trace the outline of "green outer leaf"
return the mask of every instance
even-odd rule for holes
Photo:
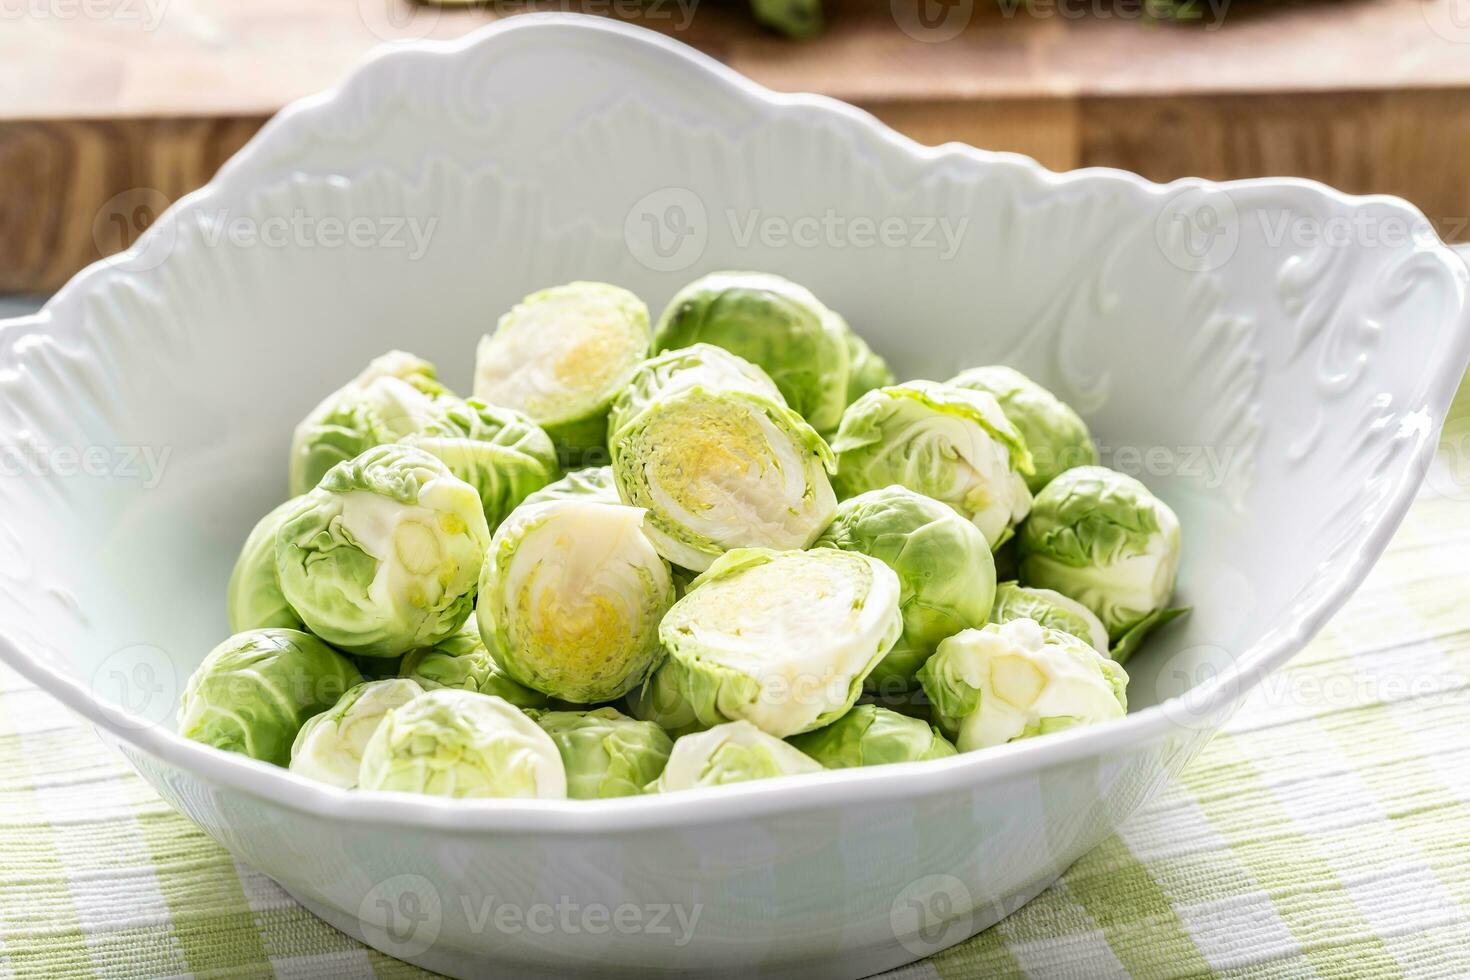
[[[347,690],[363,680],[349,660],[309,633],[289,629],[260,629],[235,634],[211,651],[189,679],[180,702],[178,732],[185,738],[282,766],[289,765],[291,746],[307,719],[332,707]]]
[[[673,746],[673,740],[656,724],[627,717],[612,707],[585,711],[551,711],[538,713],[534,720],[550,735],[560,751],[567,773],[569,798],[592,799],[638,795],[662,773]]]
[[[1067,606],[1046,593],[1054,591],[1020,586],[1016,581],[998,584],[989,622],[1000,624],[1023,618],[1032,619],[1047,628],[1059,630],[1077,637],[1097,649],[1099,642],[1105,647],[1098,652],[1106,653],[1107,632],[1101,623],[1086,607],[1076,603],[1082,612]],[[1066,600],[1059,592],[1054,594]]]
[[[820,764],[785,742],[760,730],[748,722],[737,721],[679,738],[662,775],[645,792],[669,792],[685,789],[724,785],[760,779],[822,771]]]
[[[1114,644],[1110,653],[1111,659],[1120,664],[1126,664],[1127,660],[1138,650],[1151,632],[1162,625],[1191,612],[1191,607],[1173,607],[1154,611],[1124,632]]]
[[[923,721],[872,705],[858,705],[826,727],[788,738],[788,742],[827,768],[843,768],[933,759],[955,755],[957,750],[936,728]]]
[[[875,353],[860,335],[848,328],[846,334],[850,365],[849,379],[846,400],[849,405],[870,390],[895,384],[896,378],[884,359]]]
[[[1019,371],[1006,366],[994,365],[969,369],[947,382],[951,385],[989,393],[998,400],[1007,418],[1018,430],[1031,454],[1035,471],[1025,478],[1032,494],[1039,493],[1054,477],[1072,467],[1098,464],[1098,455],[1085,422],[1068,406],[1049,391]]]
[[[575,470],[527,496],[521,503],[528,506],[554,500],[591,498],[610,503],[621,503],[618,493],[611,466],[600,466]]]
[[[300,505],[300,498],[294,498],[279,505],[259,521],[249,534],[233,569],[227,588],[227,613],[231,631],[237,633],[253,629],[270,628],[303,629],[303,623],[286,601],[280,589],[275,557],[277,533],[287,518]]]
[[[840,457],[883,443],[887,436],[883,426],[906,407],[918,407],[927,412],[958,417],[978,425],[992,438],[1002,443],[1009,451],[1014,469],[1024,475],[1032,472],[1032,463],[1023,439],[1016,428],[1000,413],[969,390],[922,379],[870,390],[850,406],[832,443],[832,447],[839,457],[839,480],[841,476]]]
[[[550,702],[546,695],[518,683],[496,663],[481,639],[475,619],[470,619],[460,631],[437,645],[412,651],[404,657],[399,667],[399,676],[413,680],[426,690],[456,688],[499,697],[522,709],[545,707]]]
[[[658,668],[647,678],[642,686],[629,693],[626,703],[630,714],[636,718],[656,724],[675,738],[688,734],[704,730],[710,726],[700,721],[698,712],[685,693],[691,682],[684,677],[684,668],[676,659],[666,657]],[[729,721],[721,715],[719,722]],[[708,707],[705,713],[711,713],[713,709]]]
[[[823,28],[822,0],[751,0],[751,7],[754,18],[763,25],[788,36],[796,38],[808,38],[820,34]]]

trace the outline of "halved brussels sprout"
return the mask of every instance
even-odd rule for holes
[[[419,432],[402,438],[402,442],[427,451],[444,461],[453,474],[473,486],[479,493],[488,526],[492,532],[516,506],[531,493],[542,488],[560,475],[555,446],[543,429],[517,411],[471,399],[467,401],[449,400],[443,404],[442,411]]]
[[[1031,507],[1031,496],[1024,478],[1033,469],[1024,442],[991,395],[929,381],[912,381],[871,390],[848,408],[832,445],[838,456],[837,492],[846,497],[896,483],[945,503],[979,528],[993,549],[1006,541]]]
[[[956,755],[956,749],[938,730],[924,721],[873,705],[858,705],[831,724],[817,730],[792,737],[789,743],[827,768],[855,767],[941,758]]]
[[[385,716],[364,750],[359,778],[360,789],[424,794],[458,798],[503,797],[565,798],[567,789],[564,765],[555,743],[531,718],[503,699],[463,690],[447,688],[426,692]]]
[[[478,492],[452,474],[439,458],[411,446],[391,444],[373,448],[329,471],[286,520],[277,537],[276,559],[282,594],[312,632],[345,651],[361,655],[389,657],[441,641],[459,630],[473,606],[475,585],[490,538]]]
[[[722,552],[739,547],[806,548],[831,519],[837,503],[827,476],[834,462],[830,450],[818,434],[774,395],[756,394],[760,379],[732,366],[739,359],[706,346],[664,354],[646,363],[613,408],[610,427],[613,471],[621,499],[649,510],[649,535],[663,556],[678,566],[701,572]]]
[[[293,498],[278,506],[258,522],[248,536],[232,572],[227,589],[227,614],[231,631],[237,633],[252,629],[273,628],[302,629],[303,623],[286,601],[280,589],[275,557],[276,537],[281,526],[299,504],[301,498]]]
[[[1180,548],[1180,525],[1173,511],[1135,478],[1102,467],[1090,466],[1071,469],[1058,476],[1040,494],[1019,538],[1021,580],[1024,585],[1052,589],[1080,602],[1095,613],[1115,643],[1136,626],[1162,621],[1152,615],[1165,611],[1174,587]]]
[[[936,653],[919,672],[920,681],[934,707],[936,720],[946,733],[954,736],[961,753],[1124,716],[1128,677],[1123,668],[1072,634],[1045,628],[1029,618],[964,631],[941,642]]]
[[[332,708],[309,719],[299,732],[291,750],[290,769],[302,775],[345,789],[356,788],[364,749],[379,725],[388,713],[424,693],[424,689],[411,680],[392,678],[361,683],[347,691]]]
[[[939,641],[964,629],[986,624],[995,592],[995,570],[989,545],[982,533],[949,506],[901,486],[891,486],[858,495],[840,504],[835,519],[814,545],[861,553],[882,561],[896,572],[901,587],[900,604],[904,627],[900,638],[866,680],[867,689],[895,693],[916,687],[915,672],[932,653]]]
[[[609,707],[586,711],[552,711],[536,713],[535,721],[550,735],[560,751],[567,775],[569,797],[575,799],[594,799],[637,795],[662,773],[673,746],[671,738],[656,724],[631,718]]]
[[[570,473],[527,496],[522,503],[528,506],[539,503],[567,499],[592,499],[612,504],[621,503],[610,466],[580,468]]]
[[[747,272],[717,272],[693,281],[675,295],[662,315],[654,335],[655,351],[683,348],[699,342],[720,346],[763,368],[774,381],[790,407],[804,417],[819,433],[835,429],[847,404],[851,354],[846,323],[804,287],[776,275]]]
[[[330,708],[349,689],[363,680],[347,659],[311,634],[291,629],[258,629],[235,634],[212,650],[188,680],[180,702],[178,732],[185,738],[282,766],[289,764],[293,740],[309,718]]]
[[[1060,473],[1077,466],[1096,465],[1098,455],[1085,422],[1068,406],[1048,390],[1013,368],[999,365],[971,368],[950,380],[948,384],[991,394],[997,399],[1006,417],[1020,433],[1031,456],[1034,470],[1025,480],[1032,494],[1038,493]]]
[[[851,708],[861,692],[863,680],[894,644],[902,630],[898,577],[886,564],[862,554],[831,549],[780,552],[761,549],[739,549],[718,558],[662,620],[660,636],[672,660],[679,662],[670,679],[701,725],[714,725],[732,719],[746,719],[772,735],[784,737],[826,725]]]
[[[1109,652],[1107,631],[1092,611],[1077,601],[1051,589],[1024,587],[1015,582],[1005,582],[997,586],[994,603],[989,618],[990,622],[1001,624],[1022,618],[1034,620],[1044,627],[1069,633],[1083,640],[1105,656]]]
[[[546,695],[518,683],[497,664],[484,645],[475,619],[471,618],[458,633],[432,647],[421,648],[406,655],[399,666],[400,675],[415,682],[425,690],[456,688],[499,697],[522,709],[545,707],[549,703]]]
[[[769,778],[823,771],[823,766],[794,747],[745,721],[734,721],[677,739],[661,777],[648,787],[649,792],[669,792]]]
[[[587,704],[617,699],[642,683],[663,655],[658,642],[658,622],[674,601],[669,569],[643,531],[643,510],[588,498],[555,501],[518,508],[497,532],[486,560],[476,609],[480,631],[495,661],[518,682],[568,702]]]
[[[575,282],[534,292],[501,317],[494,334],[483,338],[478,347],[474,395],[487,403],[506,406],[522,412],[543,427],[573,463],[605,446],[607,433],[606,416],[609,404],[648,353],[652,336],[647,306],[626,289],[603,283]]]
[[[290,454],[289,485],[293,497],[309,492],[334,465],[354,458],[371,447],[393,442],[423,428],[438,416],[441,400],[450,394],[438,381],[433,365],[409,353],[394,350],[375,359],[356,378],[321,401],[295,429]]]

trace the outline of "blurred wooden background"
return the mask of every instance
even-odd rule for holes
[[[1162,181],[1190,174],[1221,179],[1275,174],[1306,175],[1353,192],[1397,193],[1416,203],[1448,240],[1470,240],[1470,0],[1191,0],[1195,17],[1172,24],[1141,18],[1134,0],[927,0],[827,0],[828,30],[814,41],[789,41],[757,28],[740,0],[645,0],[645,13],[631,20],[689,42],[774,89],[822,92],[860,105],[923,143],[959,141],[1031,155],[1053,169],[1114,165]],[[173,200],[201,184],[282,104],[335,84],[374,45],[396,37],[453,37],[491,20],[536,7],[618,13],[634,10],[633,0],[526,0],[455,9],[414,6],[406,0],[22,0],[0,13],[0,293],[52,290],[84,264],[130,241],[151,212],[134,207],[119,222],[116,202]]]

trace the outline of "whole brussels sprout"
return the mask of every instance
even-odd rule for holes
[[[872,350],[866,342],[855,332],[849,329],[847,333],[847,346],[849,351],[850,371],[846,400],[849,405],[870,390],[894,384],[897,380],[886,362]]]
[[[425,690],[456,688],[499,697],[522,709],[541,708],[549,704],[546,695],[518,683],[497,664],[484,645],[475,619],[471,618],[459,632],[432,647],[421,648],[406,655],[399,666],[400,675],[415,682]]]
[[[371,447],[395,441],[424,427],[437,417],[441,400],[450,394],[437,380],[433,365],[409,353],[393,350],[375,359],[354,380],[321,401],[295,429],[290,454],[289,483],[292,496],[306,494],[334,465],[354,458]]]
[[[1019,538],[1021,582],[1028,586],[1052,589],[1081,603],[1095,613],[1115,643],[1140,624],[1156,625],[1173,592],[1180,550],[1180,525],[1173,511],[1136,479],[1102,467],[1074,467],[1055,478],[1040,494]]]
[[[867,689],[895,693],[916,687],[915,673],[941,640],[966,628],[982,626],[987,622],[995,592],[995,570],[989,545],[982,533],[949,506],[900,486],[891,486],[858,495],[840,504],[835,519],[814,545],[862,553],[884,562],[898,574],[903,631],[897,642],[866,680]]]
[[[290,768],[293,772],[345,789],[356,788],[363,752],[369,740],[388,713],[425,692],[412,680],[393,678],[361,683],[347,691],[332,708],[308,720],[297,736],[291,750]]]
[[[519,683],[566,701],[587,705],[619,698],[642,683],[663,655],[658,642],[658,622],[674,601],[669,569],[643,531],[643,510],[584,497],[519,507],[496,533],[484,566],[476,610],[480,631],[495,662]]]
[[[934,708],[936,720],[947,734],[955,735],[959,751],[966,752],[1088,724],[1125,716],[1127,675],[1122,667],[1070,633],[1044,628],[1033,620],[1019,619],[962,632],[941,642],[936,653],[919,672],[920,681]]]
[[[994,603],[989,618],[990,622],[1001,624],[1018,619],[1031,619],[1044,627],[1070,633],[1087,643],[1105,656],[1108,652],[1108,638],[1106,630],[1096,616],[1086,606],[1058,592],[1048,589],[1024,587],[1015,582],[1005,582],[997,586]]]
[[[821,765],[784,741],[768,734],[746,721],[734,721],[677,739],[662,775],[647,788],[649,792],[668,792],[823,771]]]
[[[1005,542],[1032,506],[1024,477],[1031,472],[1031,459],[1021,438],[991,395],[928,381],[912,381],[872,390],[848,407],[832,445],[839,459],[835,487],[843,498],[896,483],[948,504],[979,528],[993,549]]]
[[[662,355],[644,364],[612,409],[610,423],[612,467],[621,500],[649,510],[648,534],[661,554],[675,565],[701,572],[722,552],[739,547],[806,548],[829,522],[837,504],[827,476],[834,462],[828,446],[809,425],[782,403],[776,393],[760,394],[764,376],[729,354],[705,345]]]
[[[360,675],[346,658],[312,635],[292,629],[257,629],[236,634],[217,646],[191,675],[181,699],[178,730],[182,737],[281,766],[289,765],[292,742],[308,719],[333,706],[345,691],[362,681]]]
[[[1038,493],[1061,472],[1077,466],[1096,465],[1098,456],[1086,424],[1072,409],[1050,392],[1019,371],[1006,366],[994,365],[970,369],[950,380],[948,384],[993,395],[999,403],[1007,418],[1019,431],[1031,456],[1034,470],[1025,480],[1032,494]]]
[[[389,657],[441,641],[459,630],[473,606],[475,585],[490,538],[478,492],[454,476],[439,458],[411,446],[392,444],[375,447],[329,471],[286,520],[277,536],[276,559],[281,589],[289,604],[316,635],[344,650],[358,655]]]
[[[607,435],[607,408],[649,352],[652,334],[646,305],[631,292],[605,283],[575,282],[531,293],[499,320],[495,333],[480,340],[473,395],[487,403],[506,406],[522,412],[544,428],[572,464],[602,455]]]
[[[637,795],[662,773],[673,746],[671,738],[656,724],[632,719],[610,707],[586,711],[551,711],[538,713],[534,719],[551,737],[560,751],[567,775],[569,797],[575,799],[594,799]]]
[[[616,504],[620,502],[611,466],[581,468],[570,473],[527,496],[522,503],[527,505],[565,499],[593,499],[603,502]]]
[[[301,498],[293,498],[278,506],[258,522],[248,536],[232,572],[227,589],[227,614],[231,632],[237,633],[252,629],[273,628],[302,629],[303,623],[286,601],[280,589],[275,558],[276,535],[287,518],[299,504]]]
[[[660,637],[675,667],[669,680],[653,682],[677,690],[700,725],[715,725],[731,719],[746,719],[773,736],[784,737],[827,725],[849,709],[860,695],[864,679],[894,644],[902,630],[898,577],[885,563],[865,555],[831,549],[779,552],[762,549],[741,549],[725,554],[694,582],[688,594],[669,611],[660,625]]]
[[[858,705],[827,727],[792,737],[789,743],[827,768],[845,768],[941,758],[956,755],[956,749],[938,730],[924,721],[873,705]]]
[[[763,368],[772,378],[790,406],[821,433],[835,429],[847,404],[851,364],[847,324],[804,287],[776,275],[748,272],[717,272],[693,281],[672,298],[654,333],[654,351],[682,348],[701,342],[720,346]]]
[[[675,738],[710,727],[700,722],[693,705],[687,700],[684,692],[690,684],[685,680],[683,667],[674,658],[666,658],[641,686],[630,692],[626,702],[630,714],[637,719],[654,723]]]
[[[360,789],[424,794],[458,798],[511,797],[560,799],[567,797],[566,771],[555,743],[532,719],[501,698],[448,688],[426,692],[385,716],[364,750],[359,777]]]
[[[457,477],[474,487],[480,496],[487,524],[492,532],[525,497],[556,479],[560,473],[555,448],[549,436],[520,412],[471,400],[446,402],[440,414],[417,433],[405,437],[400,441],[424,450],[441,459]]]

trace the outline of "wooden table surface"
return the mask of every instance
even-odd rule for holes
[[[749,19],[742,0],[646,0],[639,23],[693,44],[771,88],[820,92],[854,102],[924,143],[956,140],[1029,154],[1054,169],[1116,165],[1161,181],[1191,174],[1221,179],[1282,173],[1313,177],[1350,191],[1397,193],[1418,204],[1448,239],[1470,236],[1470,0],[1315,0],[1303,3],[1237,0],[1196,0],[1193,20],[1167,24],[1141,17],[1133,0],[902,0],[828,0],[828,30],[816,40],[796,43],[759,30]],[[93,230],[114,195],[146,187],[174,199],[204,182],[281,104],[335,84],[372,47],[390,38],[456,36],[486,22],[532,8],[535,0],[510,0],[497,6],[450,9],[416,6],[402,0],[0,0],[0,292],[49,290],[116,243]],[[632,0],[577,0],[591,12],[632,10]]]

